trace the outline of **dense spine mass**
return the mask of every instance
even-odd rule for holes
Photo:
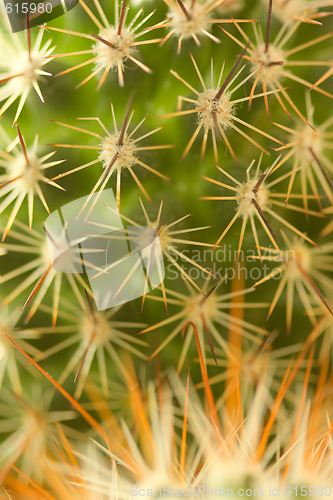
[[[278,487],[280,498],[326,498],[333,494],[333,402],[332,379],[333,327],[333,229],[332,34],[333,0],[113,0],[78,0],[78,5],[63,16],[31,29],[32,16],[25,16],[26,30],[12,34],[4,4],[0,3],[0,341],[0,491],[0,498],[19,500],[127,500],[135,495],[147,499],[165,492],[205,499],[208,488],[228,496],[271,496]],[[95,282],[107,275],[109,285],[99,294]],[[108,299],[133,296],[138,298],[116,304]],[[65,207],[77,207],[68,220]]]

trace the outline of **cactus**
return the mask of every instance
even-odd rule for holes
[[[24,30],[12,34],[5,7],[1,3],[0,60],[0,285],[0,499],[127,500],[132,497],[171,496],[231,496],[328,497],[333,487],[332,410],[333,255],[331,238],[333,226],[332,87],[332,0],[267,0],[259,2],[232,0],[78,0],[78,4],[64,15],[35,27],[35,13],[26,16]],[[110,285],[97,296],[95,282],[106,277]],[[69,225],[66,210],[74,206]]]

